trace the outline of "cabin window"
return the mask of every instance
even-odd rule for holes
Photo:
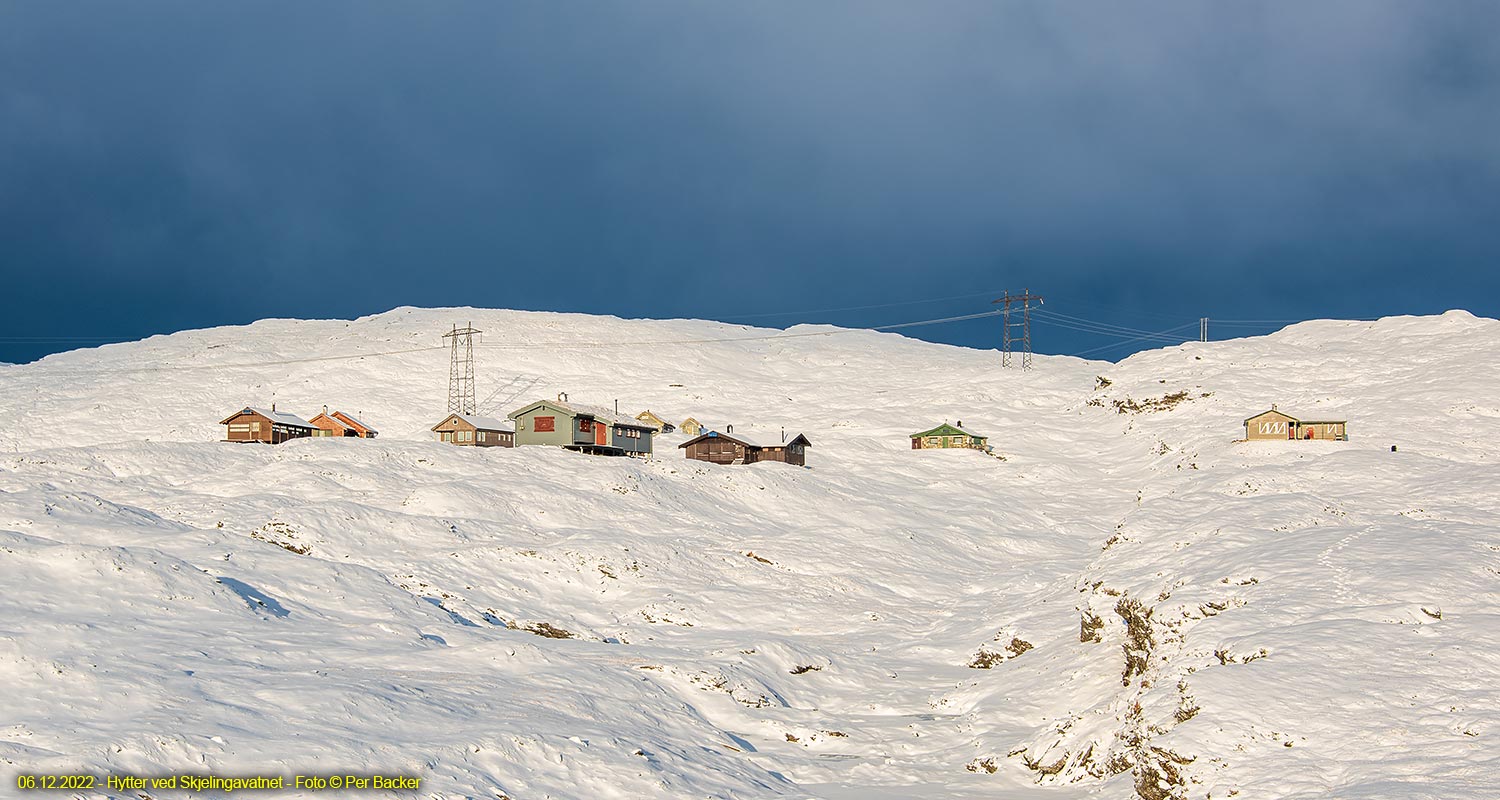
[[[261,425],[259,421],[255,421],[250,423],[250,430],[258,433],[261,429]]]
[[[534,421],[534,431],[539,432],[550,432],[555,431],[555,417],[549,416],[537,416]]]
[[[477,441],[483,442],[487,440],[486,432],[480,430],[477,434]]]
[[[581,432],[592,432],[592,424],[590,420],[586,419],[579,419],[578,424],[578,430]]]
[[[247,424],[232,424],[228,426],[231,432],[246,433],[250,432],[250,426]]]
[[[451,442],[453,435],[451,431],[443,431],[439,433],[440,441],[447,442]]]

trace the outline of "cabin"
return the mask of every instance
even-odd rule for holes
[[[1347,441],[1347,420],[1302,420],[1280,411],[1273,404],[1271,409],[1246,419],[1244,423],[1246,440],[1324,440]]]
[[[514,427],[509,421],[480,416],[451,413],[441,422],[431,428],[437,435],[439,441],[456,445],[486,447],[516,447]]]
[[[698,436],[704,432],[702,424],[694,418],[690,417],[682,422],[678,427],[681,432],[690,436]]]
[[[962,426],[962,421],[953,424],[945,423],[926,431],[910,434],[911,449],[937,449],[960,448],[988,450],[987,437],[969,431]]]
[[[652,424],[626,416],[621,416],[607,409],[568,403],[564,394],[557,399],[536,401],[508,414],[508,418],[514,421],[517,446],[548,445],[598,455],[646,457],[652,454],[655,428]]]
[[[636,420],[652,425],[658,433],[671,433],[677,428],[648,409],[636,416]]]
[[[375,438],[378,432],[359,420],[340,411],[329,413],[327,406],[324,406],[322,412],[308,421],[318,430],[313,436],[332,437],[346,437]]]
[[[709,431],[679,445],[687,458],[721,464],[747,464],[768,461],[776,461],[805,467],[805,450],[812,443],[802,434],[783,434],[780,441],[769,440],[733,433],[732,426],[727,426],[725,432]]]
[[[274,403],[269,410],[253,407],[246,407],[222,420],[220,424],[227,426],[226,442],[259,443],[278,444],[289,440],[314,436],[318,429],[310,423],[295,415],[276,411]]]

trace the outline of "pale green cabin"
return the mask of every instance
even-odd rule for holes
[[[988,438],[963,428],[961,421],[955,424],[944,423],[930,430],[909,435],[912,449],[933,449],[962,448],[984,450],[988,449]]]

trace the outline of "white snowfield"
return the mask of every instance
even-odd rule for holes
[[[353,321],[271,320],[62,354],[0,372],[0,774],[9,797],[18,773],[286,775],[346,772],[420,775],[420,798],[1497,798],[1500,786],[1500,322],[1467,314],[1303,323],[1267,337],[1171,347],[1112,363],[1038,355],[1034,371],[1000,370],[997,353],[807,325],[782,332],[701,321],[654,321],[476,309],[398,310]],[[554,450],[452,447],[427,430],[446,415],[448,355],[439,335],[470,320],[485,333],[476,351],[482,415],[565,392],[572,400],[776,438],[782,427],[809,436],[808,470],[778,463],[721,466],[684,460],[678,435],[658,437],[654,460],[610,459]],[[379,440],[308,439],[277,446],[224,444],[223,416],[270,403],[291,414],[343,408],[381,430]],[[1348,418],[1350,442],[1240,442],[1243,419],[1272,405],[1301,418]],[[911,451],[907,435],[948,420],[988,436],[1000,459],[974,451]]]

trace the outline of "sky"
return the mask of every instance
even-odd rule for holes
[[[350,318],[403,306],[469,305],[663,318],[694,317],[779,327],[811,322],[866,327],[984,313],[1001,292],[1028,289],[1046,299],[1031,331],[1036,351],[1114,358],[1165,342],[1135,332],[1197,338],[1199,317],[1210,317],[1210,338],[1266,333],[1288,320],[1466,310],[1500,316],[1500,3],[1487,2],[956,2],[264,2],[255,4],[12,0],[0,6],[0,361],[21,362],[82,345],[272,317]],[[999,346],[999,320],[989,317],[903,329],[912,336],[976,347]]]

